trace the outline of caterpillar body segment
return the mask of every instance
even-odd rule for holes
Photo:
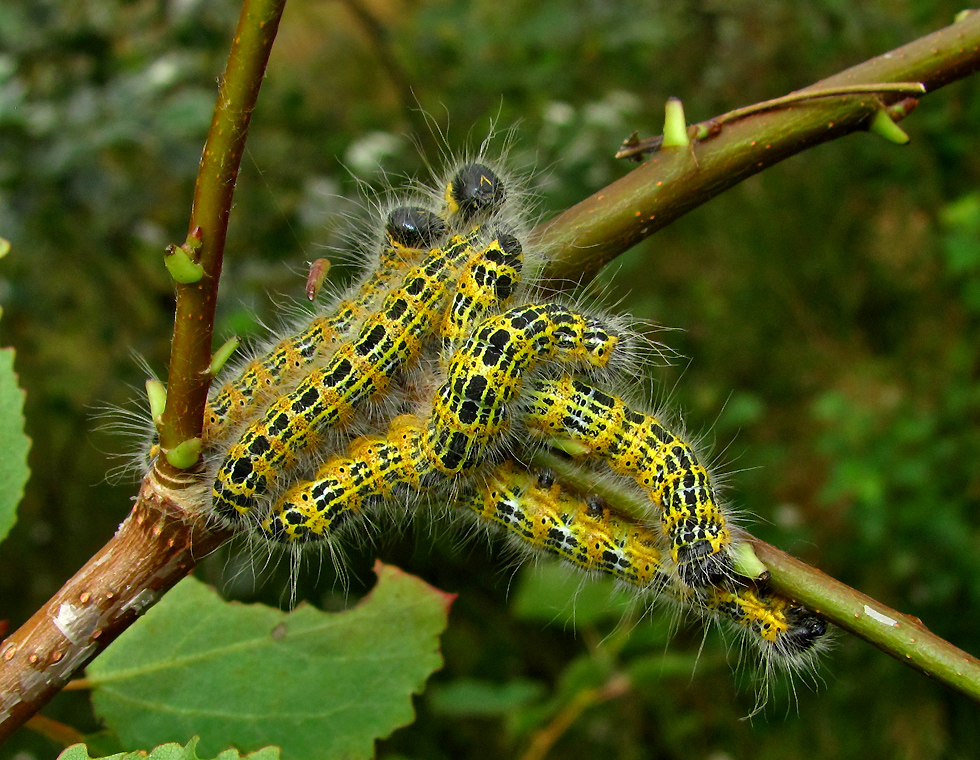
[[[507,462],[492,470],[479,486],[458,503],[474,511],[481,520],[500,525],[525,548],[554,555],[588,573],[609,575],[652,596],[665,595],[705,613],[728,621],[748,634],[770,661],[790,668],[820,645],[828,629],[824,620],[804,607],[762,585],[751,582],[730,587],[711,586],[693,590],[671,573],[671,562],[659,550],[657,529],[611,508],[596,496],[582,496],[563,487],[547,469],[532,472]]]
[[[444,316],[440,330],[444,348],[449,350],[469,333],[474,325],[478,324],[493,311],[502,308],[509,301],[520,281],[523,258],[523,249],[517,238],[507,232],[498,232],[483,250],[481,256],[472,262],[463,272],[457,283],[452,301]]]
[[[551,436],[568,437],[585,447],[584,454],[602,457],[616,473],[632,477],[647,493],[653,503],[659,505],[662,529],[670,542],[670,552],[681,578],[692,587],[700,588],[721,583],[732,574],[731,560],[726,551],[731,544],[731,534],[706,468],[699,463],[691,446],[665,428],[656,417],[631,409],[620,399],[604,392],[579,379],[567,376],[559,379],[536,378],[528,390],[524,419],[529,428]]]
[[[440,472],[450,476],[470,471],[483,460],[511,423],[508,407],[516,398],[527,373],[543,362],[577,363],[599,368],[607,366],[621,337],[599,320],[584,316],[558,304],[544,303],[520,306],[486,319],[453,355],[448,364],[447,379],[436,393],[430,416],[430,428],[425,447],[433,464]]]
[[[668,569],[664,567],[655,532],[640,523],[610,509],[596,496],[583,497],[563,487],[547,469],[533,473],[517,467],[511,462],[504,462],[493,470],[464,503],[483,520],[502,525],[525,545],[560,557],[586,572],[607,574],[637,587],[659,590],[671,584]]]
[[[340,302],[329,313],[315,318],[299,333],[281,340],[267,353],[250,361],[237,378],[224,384],[210,401],[205,413],[205,438],[210,442],[220,441],[240,421],[270,396],[280,394],[300,377],[302,372],[343,340],[349,338],[369,314],[375,310],[392,285],[403,277],[430,248],[441,242],[446,233],[445,222],[434,213],[418,207],[400,206],[389,213],[386,223],[386,242],[377,265],[351,297]]]
[[[407,493],[408,489],[421,490],[427,487],[424,476],[426,458],[421,445],[424,427],[420,419],[409,414],[394,419],[386,437],[364,437],[352,442],[346,456],[333,457],[319,468],[313,481],[297,484],[285,492],[259,527],[268,539],[281,543],[301,543],[329,539],[343,525],[379,501],[390,501]]]

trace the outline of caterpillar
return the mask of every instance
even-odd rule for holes
[[[646,492],[653,503],[660,505],[663,530],[671,542],[671,556],[686,584],[699,587],[722,582],[732,572],[729,559],[723,550],[731,544],[731,535],[715,494],[707,469],[698,462],[690,445],[666,429],[657,418],[631,409],[621,399],[606,393],[576,378],[567,376],[559,379],[537,379],[529,390],[524,420],[532,430],[552,436],[567,436],[581,445],[588,456],[600,457],[619,473],[633,477]]]
[[[677,580],[659,548],[657,530],[608,506],[596,495],[581,496],[561,484],[550,470],[528,471],[508,461],[496,469],[459,505],[475,512],[482,519],[502,526],[526,549],[556,556],[587,573],[610,575],[633,588],[653,596],[665,596],[683,604],[685,608],[725,620],[750,637],[767,660],[789,668],[803,665],[828,629],[824,620],[810,611],[762,585],[746,580],[732,587],[709,586],[696,590]]]
[[[737,577],[731,559],[733,532],[708,472],[689,445],[654,416],[632,408],[615,393],[618,369],[629,363],[636,341],[620,319],[592,315],[550,300],[530,300],[521,222],[513,217],[514,196],[498,172],[482,161],[464,164],[443,183],[433,202],[397,204],[385,217],[383,242],[374,266],[349,294],[293,335],[284,337],[211,394],[206,423],[208,496],[202,509],[237,533],[294,551],[356,539],[387,506],[438,502],[503,530],[530,553],[548,553],[586,572],[608,575],[652,598],[667,598],[702,615],[725,620],[752,639],[767,659],[788,665],[806,661],[823,642],[827,627],[817,615],[759,584]],[[548,471],[533,471],[519,464],[536,448],[556,439],[574,442],[580,458],[633,479],[645,496],[649,511],[642,519],[616,511],[594,495],[581,495]]]

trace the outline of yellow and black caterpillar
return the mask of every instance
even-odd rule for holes
[[[289,548],[354,539],[390,505],[451,504],[486,524],[498,525],[530,551],[549,553],[587,572],[607,574],[651,597],[667,597],[699,613],[722,617],[747,633],[773,661],[791,664],[816,650],[827,629],[821,618],[760,584],[736,577],[732,561],[732,531],[709,474],[688,443],[665,427],[657,417],[631,407],[616,394],[616,366],[629,363],[635,337],[617,320],[594,315],[548,300],[530,300],[531,287],[522,281],[525,253],[512,196],[496,171],[481,163],[468,163],[452,174],[435,202],[418,201],[394,207],[386,217],[384,242],[375,266],[349,294],[294,335],[285,337],[212,394],[206,421],[206,444],[213,480],[206,510],[233,530]],[[591,494],[580,495],[547,471],[531,471],[524,464],[536,448],[555,440],[572,442],[581,459],[632,479],[644,493],[649,513],[640,518],[619,513]]]

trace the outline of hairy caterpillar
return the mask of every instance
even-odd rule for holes
[[[647,493],[653,503],[660,504],[663,531],[671,540],[671,556],[686,583],[699,587],[722,581],[732,571],[722,550],[731,543],[731,535],[713,489],[707,469],[698,462],[690,446],[663,426],[655,417],[632,410],[620,399],[572,377],[556,379],[538,379],[528,391],[529,404],[524,417],[529,427],[549,435],[570,437],[584,447],[588,455],[600,457],[619,473],[633,477]]]
[[[725,619],[749,635],[768,660],[787,664],[804,661],[826,631],[826,623],[809,610],[750,581],[728,587],[710,586],[698,590],[678,581],[659,547],[655,529],[606,505],[597,495],[581,496],[560,484],[551,471],[530,472],[508,462],[495,469],[477,489],[460,502],[485,520],[499,523],[525,547],[561,557],[584,572],[610,575],[628,585],[651,595],[665,595],[701,613]]]
[[[367,519],[392,502],[414,505],[420,495],[436,495],[505,530],[530,550],[550,553],[588,572],[609,574],[653,597],[665,596],[698,612],[728,619],[753,638],[769,659],[789,665],[815,651],[826,630],[821,618],[759,585],[735,578],[730,555],[733,536],[708,474],[691,447],[652,416],[632,409],[616,395],[590,384],[599,375],[604,387],[616,388],[609,367],[629,358],[632,340],[616,319],[594,317],[551,301],[525,302],[531,286],[521,283],[525,260],[519,225],[510,216],[511,193],[495,171],[482,163],[464,164],[443,186],[438,203],[396,206],[386,218],[384,244],[375,267],[350,294],[295,335],[284,338],[211,395],[207,430],[209,495],[204,509],[237,532],[289,548],[356,538]],[[583,457],[636,480],[649,502],[650,523],[618,513],[593,496],[579,496],[548,473],[532,473],[514,462],[523,458],[529,432],[536,447],[549,437],[575,441]]]
[[[410,206],[402,206],[391,210],[385,225],[387,244],[382,251],[377,266],[362,283],[352,297],[339,303],[330,314],[318,317],[299,333],[279,341],[270,352],[251,361],[234,381],[227,382],[213,395],[205,414],[205,437],[213,443],[221,439],[229,429],[276,391],[281,393],[300,378],[302,370],[353,333],[374,310],[387,292],[388,286],[402,276],[421,258],[422,254],[446,235],[443,220],[427,210]]]

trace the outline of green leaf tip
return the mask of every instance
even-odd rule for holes
[[[910,137],[902,130],[885,109],[881,109],[876,112],[868,128],[869,132],[876,134],[888,141],[900,145],[908,144]]]
[[[768,569],[757,556],[754,549],[750,543],[743,543],[736,546],[733,552],[734,566],[737,573],[745,577],[757,580],[764,577],[768,577],[769,571]]]
[[[189,284],[199,281],[203,276],[204,269],[200,264],[193,261],[184,247],[180,247],[171,244],[167,247],[164,261],[168,270],[175,281],[182,284]]]
[[[11,249],[11,245],[9,241],[1,237],[0,238],[0,258],[4,257],[9,253]]]
[[[193,466],[199,461],[202,448],[202,438],[192,438],[184,441],[166,452],[166,459],[172,466],[178,469],[188,469]]]
[[[682,103],[680,99],[672,97],[667,100],[665,107],[665,121],[663,134],[664,136],[662,148],[677,147],[686,147],[690,145],[690,141]]]
[[[147,379],[145,385],[147,396],[149,401],[151,416],[158,430],[160,426],[160,421],[165,409],[167,400],[167,391],[166,387],[161,381],[154,379]]]
[[[213,355],[206,372],[213,377],[221,370],[227,361],[233,354],[240,344],[240,340],[237,336],[233,336],[222,345]]]

